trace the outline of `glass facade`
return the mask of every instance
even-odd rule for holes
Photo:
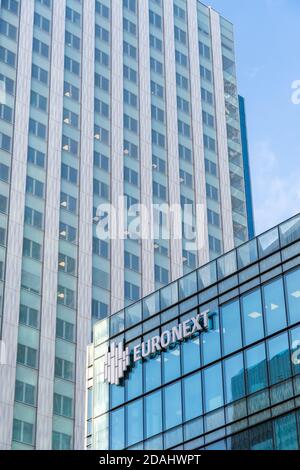
[[[124,311],[121,317],[118,313],[96,324],[94,328],[94,342],[89,348],[87,386],[89,395],[94,397],[87,419],[87,449],[223,449],[280,450],[299,449],[300,387],[299,367],[300,347],[300,215],[290,220],[221,257],[136,303]],[[132,363],[119,385],[111,385],[103,377],[105,354],[113,343],[122,343],[131,351],[138,345],[206,311],[209,319],[207,331],[197,332],[189,340],[179,341],[143,360]],[[111,329],[118,317],[118,329]],[[132,319],[132,310],[141,314]],[[228,271],[224,275],[224,265]]]
[[[111,319],[109,334],[118,335],[126,328],[128,341],[134,343],[137,334],[149,335],[160,326],[157,313],[163,309],[163,322],[174,322],[175,317],[198,307],[196,293],[236,270],[235,256],[195,271],[196,267],[249,239],[233,44],[233,27],[213,10],[195,0],[0,0],[0,344],[10,351],[7,364],[0,366],[0,381],[5,379],[7,386],[0,394],[0,415],[6,416],[5,430],[0,428],[0,449],[68,449],[84,447],[84,394],[85,354],[94,324],[118,311]],[[190,381],[182,385],[186,390],[180,402],[169,400],[170,409],[159,412],[155,422],[144,422],[138,435],[128,425],[128,420],[140,418],[143,407],[155,408],[155,403],[173,397],[179,386],[173,382],[218,359],[223,351],[229,354],[243,343],[242,333],[236,332],[233,345],[223,334],[221,344],[218,328],[230,329],[240,314],[239,308],[252,309],[256,299],[254,294],[244,301],[246,306],[220,310],[213,320],[216,327],[211,333],[212,349],[196,338],[136,368],[125,392],[115,386],[110,395],[102,385],[95,392],[117,407],[111,421],[119,433],[110,440],[112,447],[132,446],[145,438],[157,439],[157,434],[197,415],[200,409],[185,410]],[[126,236],[119,240],[98,238],[98,228],[106,214],[98,210],[101,204],[119,205],[119,197],[125,197],[124,207],[136,215],[134,207],[141,202],[149,209],[150,225],[158,230],[153,238],[131,237],[129,224],[135,216],[129,215],[122,225]],[[273,312],[271,290],[266,286],[261,298],[261,308],[266,310],[265,326],[270,334],[275,327],[284,327],[286,310],[278,298],[278,312]],[[192,219],[176,226],[165,213],[173,204],[183,209],[187,205],[191,206]],[[96,434],[106,439],[108,418],[104,416],[95,424]],[[248,344],[259,336],[249,323]],[[265,239],[256,250],[269,250],[269,239]],[[243,263],[257,252],[239,253]],[[289,316],[298,317],[292,297]],[[197,231],[197,244],[190,243],[189,234]],[[133,303],[162,287],[161,293]],[[151,394],[145,402],[139,398],[144,392]],[[181,237],[176,241],[174,234],[178,226]],[[194,378],[204,384],[204,378],[197,373]],[[142,229],[149,224],[140,215]],[[211,309],[216,301],[207,298]],[[205,232],[198,233],[199,222]],[[196,211],[200,203],[203,213]],[[184,274],[189,275],[175,283]]]

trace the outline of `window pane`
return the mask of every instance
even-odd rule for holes
[[[180,382],[176,382],[175,384],[168,386],[164,389],[165,418],[165,429],[168,429],[180,424],[181,424],[182,420],[182,405],[181,390],[181,386]]]
[[[146,439],[161,432],[162,430],[162,408],[161,410],[162,403],[161,390],[145,397],[145,405],[146,427]]]
[[[183,342],[181,347],[183,359],[182,361],[183,365],[183,373],[185,374],[197,369],[200,367],[200,351],[199,336],[184,342]]]
[[[201,335],[200,340],[202,344],[203,360],[204,364],[207,364],[219,358],[221,354],[220,347],[220,321],[219,316],[218,309],[212,310],[209,319],[209,326],[208,331]]]
[[[222,373],[221,364],[217,364],[209,368],[204,371],[205,396],[205,406],[206,412],[211,411],[223,405],[224,403],[223,396],[222,377]]]
[[[275,450],[298,450],[298,443],[296,423],[296,418],[295,414],[290,414],[283,417],[276,419],[274,424],[275,430]]]
[[[242,354],[238,354],[225,361],[225,379],[226,395],[226,399],[227,403],[237,400],[241,398],[245,395],[244,372],[243,358]]]
[[[169,349],[168,351],[164,352],[163,353],[164,375],[164,383],[170,382],[170,381],[175,379],[180,376],[180,348],[178,344],[175,349]]]
[[[284,296],[282,279],[278,279],[273,282],[268,284],[263,288],[264,298],[264,305],[266,322],[267,332],[269,335],[285,327],[286,325],[286,316]]]
[[[240,314],[239,301],[235,301],[228,304],[222,307],[221,312],[222,325],[223,341],[224,354],[228,354],[238,349],[242,346],[241,335]]]
[[[143,440],[143,403],[142,399],[141,399],[134,402],[127,406],[127,447]]]
[[[287,275],[285,279],[286,281],[287,296],[289,316],[289,320],[290,324],[297,323],[300,319],[300,271],[299,269]]]
[[[286,379],[290,376],[291,372],[290,367],[290,355],[287,332],[268,341],[269,365],[270,381],[272,385],[278,382],[282,381]]]
[[[136,362],[130,373],[126,382],[127,388],[127,399],[129,400],[134,398],[142,394],[142,363],[140,362]]]
[[[125,442],[124,433],[124,408],[122,408],[118,410],[111,413],[111,444],[110,448],[113,450],[119,450],[124,448],[125,447],[124,442]]]
[[[267,372],[266,359],[265,344],[261,344],[257,346],[247,350],[246,353],[246,367],[247,385],[247,389],[248,393],[253,393],[267,387]]]
[[[183,380],[184,405],[184,420],[187,421],[197,417],[202,414],[202,406],[201,373],[199,372]]]
[[[263,325],[262,306],[260,289],[259,289],[241,298],[242,303],[243,321],[244,326],[244,330],[245,344],[249,344],[263,338],[264,334]]]
[[[151,358],[150,360],[144,361],[145,386],[145,391],[147,392],[152,390],[161,385],[161,361],[162,355],[160,355],[155,358]]]

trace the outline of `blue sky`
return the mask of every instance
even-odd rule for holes
[[[246,99],[247,122],[256,228],[257,234],[265,230],[300,211],[300,106],[292,103],[292,83],[296,80],[300,80],[300,0],[209,0],[202,2],[211,6],[234,24],[239,91]]]

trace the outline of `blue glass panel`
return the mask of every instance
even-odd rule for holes
[[[124,449],[125,445],[124,428],[125,424],[124,415],[124,408],[121,408],[111,413],[111,447],[110,445],[111,450],[119,450]]]
[[[296,450],[299,448],[298,441],[296,419],[294,412],[285,416],[279,418],[275,420],[274,424],[275,432],[275,450]]]
[[[126,420],[127,442],[127,446],[130,446],[139,442],[143,440],[143,401],[144,400],[140,399],[133,402],[127,406]]]
[[[300,327],[298,327],[291,330],[291,345],[292,357],[291,355],[292,361],[292,365],[294,373],[295,374],[299,374],[300,372]]]
[[[199,289],[201,290],[209,286],[217,281],[216,266],[216,262],[214,261],[199,269],[198,270],[198,279]]]
[[[264,343],[249,349],[246,352],[246,369],[247,385],[247,389],[248,393],[253,393],[267,387],[268,382],[267,377],[266,353],[265,349],[265,345]]]
[[[184,420],[187,421],[202,415],[202,400],[201,377],[201,373],[199,372],[188,377],[183,380],[184,405]]]
[[[241,329],[240,316],[240,310],[239,301],[235,301],[224,305],[221,309],[221,316],[222,328],[223,344],[224,354],[228,354],[242,347]]]
[[[266,322],[267,334],[271,334],[279,330],[284,328],[286,325],[286,314],[284,294],[283,286],[283,282],[281,278],[268,284],[263,287],[264,304],[265,316]]]
[[[179,298],[182,299],[186,298],[197,292],[198,287],[197,286],[197,273],[195,272],[190,273],[192,274],[187,275],[179,280]]]
[[[207,332],[201,334],[200,340],[202,345],[203,361],[204,365],[214,361],[221,357],[220,338],[220,325],[219,314],[217,309],[212,309],[209,320],[209,327]]]
[[[296,216],[295,218],[280,225],[279,229],[281,246],[283,247],[295,241],[300,239],[300,216]]]
[[[125,396],[125,386],[117,385],[112,385],[110,386],[111,400],[111,407],[116,407],[120,405],[124,402]]]
[[[238,264],[238,268],[241,269],[256,261],[257,261],[258,257],[257,245],[257,241],[258,240],[254,239],[249,242],[243,245],[237,249]]]
[[[164,383],[170,382],[180,376],[180,346],[176,344],[176,347],[168,350],[169,351],[163,352],[163,373]]]
[[[249,429],[250,450],[273,450],[273,434],[272,423],[273,422],[269,421],[253,428]]]
[[[142,303],[138,302],[129,307],[128,306],[125,310],[125,322],[126,328],[127,328],[141,321],[142,319]]]
[[[227,403],[237,400],[241,398],[245,395],[244,373],[243,354],[238,354],[226,360],[224,365],[225,369],[225,379],[226,399]]]
[[[177,282],[174,282],[166,287],[161,289],[160,294],[161,309],[164,309],[169,307],[173,305],[178,302],[178,286]]]
[[[253,292],[242,297],[241,301],[243,317],[243,323],[245,343],[247,345],[259,340],[264,337],[263,318],[263,314],[261,298],[261,292],[259,288]]]
[[[276,383],[284,380],[290,377],[291,373],[291,361],[289,348],[288,337],[287,333],[285,333],[275,337],[268,341],[269,367],[270,378],[270,382],[272,385]]]
[[[183,361],[182,359],[183,367],[183,373],[186,374],[200,367],[200,345],[199,336],[183,343],[182,344],[181,349],[182,347],[182,355]]]
[[[235,272],[237,268],[236,256],[236,252],[235,250],[231,252],[224,255],[217,260],[217,265],[218,279],[220,280],[230,275]]]
[[[215,365],[204,370],[205,402],[205,408],[206,412],[212,411],[218,407],[223,406],[224,402],[223,395],[222,374],[221,363]]]
[[[126,381],[127,393],[127,399],[130,400],[142,394],[142,370],[143,370],[141,361],[137,362],[136,362],[134,366],[129,373]]]
[[[143,368],[144,366],[145,388],[145,392],[151,391],[152,390],[161,385],[161,358],[162,358],[161,354],[155,358],[151,358],[148,360],[144,361]]]
[[[259,255],[260,257],[264,257],[269,255],[273,253],[279,249],[279,236],[278,229],[277,227],[265,233],[259,237],[258,238]]]
[[[155,315],[155,313],[159,312],[160,308],[159,296],[159,292],[155,292],[155,293],[147,297],[143,300],[143,318],[147,318],[153,315]]]
[[[292,272],[286,275],[285,280],[286,284],[287,298],[288,303],[289,323],[292,324],[296,323],[300,321],[300,269]]]
[[[164,403],[165,411],[164,415],[165,421],[165,429],[169,429],[182,423],[182,405],[181,388],[181,384],[179,381],[175,383],[164,388]]]
[[[149,395],[145,397],[145,410],[146,428],[145,432],[146,434],[146,438],[156,435],[162,431],[162,394],[161,390],[156,392]]]

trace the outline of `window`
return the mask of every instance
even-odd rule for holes
[[[204,88],[202,86],[201,91],[201,97],[203,101],[211,105],[213,105],[213,94]]]
[[[155,36],[151,34],[150,35],[150,47],[159,51],[162,52],[163,46],[162,40],[161,40]]]
[[[150,10],[149,13],[149,19],[150,25],[152,25],[159,29],[163,28],[162,27],[162,20],[161,16],[157,14]]]
[[[20,304],[19,316],[19,320],[21,324],[31,327],[36,328],[38,328],[39,318],[39,314],[38,310],[35,309],[30,307],[23,304]]]
[[[78,142],[65,135],[63,135],[62,138],[62,150],[68,152],[77,157],[78,155],[78,146],[79,148]]]
[[[124,256],[125,262],[125,268],[139,272],[140,266],[140,264],[139,257],[127,251],[125,251],[125,258]]]
[[[152,95],[154,95],[158,97],[163,99],[164,97],[164,90],[163,86],[160,85],[153,81],[151,81],[151,91]]]
[[[178,96],[177,97],[177,106],[178,110],[180,110],[185,113],[189,114],[190,110],[189,102],[182,98]]]
[[[15,68],[16,62],[16,56],[14,53],[7,49],[1,46],[0,47],[0,61],[14,68]]]
[[[63,286],[58,286],[57,293],[57,301],[58,303],[66,306],[66,307],[73,308],[75,307],[75,293],[74,291]]]
[[[289,317],[289,323],[292,324],[299,322],[300,302],[300,269],[292,272],[286,275],[285,280],[286,284],[287,296],[288,307]]]
[[[124,180],[135,186],[138,186],[139,184],[139,176],[137,172],[125,166],[124,169]]]
[[[54,431],[52,433],[52,449],[55,450],[70,450],[71,448],[72,437],[71,436],[67,434]]]
[[[79,37],[73,34],[66,30],[65,33],[65,45],[75,49],[79,51],[80,49],[81,42]]]
[[[68,97],[77,102],[79,102],[79,89],[75,86],[66,81],[64,83],[64,96]]]
[[[136,0],[123,0],[123,7],[134,13],[136,13]]]
[[[178,120],[178,130],[179,134],[180,134],[188,138],[190,138],[191,134],[191,130],[189,125],[184,122],[180,120]]]
[[[180,182],[185,185],[190,186],[188,187],[193,188],[193,176],[189,173],[185,171],[180,169]]]
[[[48,8],[51,8],[51,0],[35,0],[39,3],[44,6]]]
[[[11,137],[3,133],[0,133],[0,147],[1,149],[6,151],[9,152],[11,151]]]
[[[1,73],[0,74],[0,82],[1,88],[4,88],[4,91],[9,94],[12,95],[14,95],[14,81],[11,79],[5,76]]]
[[[137,72],[131,68],[124,64],[123,69],[124,78],[134,83],[137,83]]]
[[[98,320],[102,319],[107,317],[108,313],[108,305],[102,302],[92,299],[92,317]]]
[[[110,144],[109,143],[109,132],[105,129],[104,128],[97,125],[95,125],[94,128],[94,138],[100,142],[106,145]]]
[[[104,199],[108,200],[109,198],[109,186],[106,184],[102,182],[95,179],[93,181],[93,190],[94,194]]]
[[[127,405],[127,421],[126,419],[127,427],[127,446],[130,446],[136,443],[141,441],[143,438],[143,400],[139,399]],[[131,423],[135,423],[134,427]]]
[[[33,52],[34,52],[48,59],[49,55],[49,46],[41,41],[37,39],[34,36],[33,41]]]
[[[77,211],[77,199],[68,194],[63,192],[61,192],[60,201],[61,208],[62,208],[71,212],[76,213]]]
[[[138,147],[134,144],[126,140],[124,140],[124,154],[131,157],[135,159],[138,159],[139,155],[138,154]]]
[[[286,325],[286,318],[285,303],[282,279],[278,279],[264,286],[263,287],[264,310],[266,322],[267,334],[271,334],[285,327]]]
[[[126,114],[124,114],[124,128],[127,129],[132,132],[136,134],[137,134],[138,130],[138,121],[135,119],[131,117]]]
[[[31,106],[32,106],[42,111],[47,111],[47,98],[33,91],[31,91],[31,97],[30,102]]]
[[[15,389],[15,401],[20,402],[21,402],[27,405],[34,406],[35,404],[36,396],[35,398],[36,392],[35,388],[32,384],[25,383],[19,380],[16,380]]]
[[[26,181],[26,192],[31,194],[37,197],[42,198],[44,197],[44,184],[41,182],[29,176],[27,176]]]
[[[75,24],[80,26],[81,21],[81,17],[79,13],[69,7],[66,7],[66,19]]]
[[[199,372],[188,377],[183,380],[184,404],[184,420],[187,421],[202,415],[203,411],[202,409],[201,378],[201,373]]]
[[[106,241],[93,237],[93,254],[95,254],[104,258],[108,259],[109,257],[109,245]]]
[[[0,196],[0,212],[3,213],[7,213],[7,198],[5,196],[1,195]]]
[[[137,108],[137,96],[134,94],[125,89],[124,90],[124,102],[129,105],[135,108]]]
[[[175,40],[178,41],[183,44],[186,45],[187,41],[187,37],[186,32],[179,28],[180,27],[175,26],[174,29],[175,36]]]
[[[183,249],[183,260],[186,266],[187,266],[192,269],[195,269],[196,267],[196,259],[197,259],[195,254]]]
[[[264,334],[263,325],[263,315],[260,288],[251,293],[246,295],[241,298],[241,302],[243,318],[244,329],[245,343],[249,344],[263,338]]]
[[[162,200],[166,201],[167,199],[167,191],[166,187],[154,181],[153,182],[153,195],[157,197]]]
[[[186,16],[185,11],[181,8],[175,4],[174,5],[174,13],[175,17],[179,18],[179,19],[184,21]]]
[[[55,377],[61,378],[67,380],[73,380],[74,378],[74,364],[71,362],[61,358],[57,357],[55,357]]]
[[[245,359],[246,361],[246,368],[247,388],[247,392],[250,394],[266,388],[268,384],[267,373],[266,353],[265,349],[265,345],[264,343],[247,350],[246,351]]]
[[[127,281],[125,281],[125,297],[126,299],[134,301],[139,299],[140,297],[140,290],[139,286],[137,286]]]
[[[176,82],[177,86],[186,90],[190,89],[189,88],[189,82],[188,78],[187,78],[182,75],[178,73],[176,73]]]
[[[245,394],[244,371],[243,356],[242,354],[238,354],[228,359],[224,362],[225,386],[226,398],[226,402],[229,403],[241,399]]]
[[[67,181],[73,184],[77,184],[78,171],[74,168],[63,163],[62,162],[61,169],[61,177]]]
[[[109,31],[103,27],[102,27],[98,24],[96,24],[95,27],[95,34],[96,38],[98,38],[102,41],[109,43]]]
[[[219,194],[218,189],[211,185],[207,183],[206,186],[206,191],[207,197],[215,201],[218,201],[219,199]]]
[[[157,60],[152,57],[150,57],[150,67],[152,71],[160,75],[163,75],[163,64],[161,62]]]
[[[187,67],[188,65],[188,57],[184,54],[180,52],[177,50],[175,50],[175,59],[178,64],[184,67]]]
[[[34,135],[44,140],[46,139],[46,132],[47,134],[46,126],[39,122],[31,118],[29,120],[29,133]]]
[[[59,253],[58,258],[58,268],[59,270],[72,275],[75,275],[76,269],[76,263],[75,259],[71,257],[61,253]]]
[[[273,385],[286,379],[290,377],[291,373],[291,364],[288,337],[287,333],[284,333],[273,338],[268,341],[268,360],[270,380],[270,384]]]
[[[182,420],[182,402],[181,389],[181,385],[180,381],[168,386],[163,389],[164,394],[165,416],[165,429],[169,429],[177,425],[181,424]]]
[[[64,64],[65,70],[69,71],[69,72],[74,74],[78,76],[80,75],[80,64],[76,61],[67,56],[65,56],[64,60]]]
[[[100,14],[103,17],[107,19],[109,19],[109,8],[101,3],[100,1],[96,0],[96,13]]]
[[[56,393],[54,393],[54,397],[53,406],[54,407],[53,411],[55,415],[63,416],[71,418],[73,415],[73,402],[72,398]]]
[[[36,12],[34,14],[34,25],[38,28],[47,33],[51,32],[50,31],[50,22],[48,19],[41,15]]]
[[[13,441],[25,443],[24,444],[32,445],[33,443],[33,431],[34,427],[32,423],[30,423],[16,419],[14,419],[13,422]]]
[[[101,154],[95,151],[94,154],[94,165],[99,168],[107,172],[109,171],[109,159],[103,154]]]
[[[4,104],[0,104],[0,119],[4,120],[10,123],[12,123],[12,108]]]
[[[48,72],[42,68],[34,64],[32,64],[32,78],[33,78],[46,85],[48,84]]]
[[[206,45],[201,42],[199,42],[199,52],[201,56],[209,60],[210,60],[211,57],[210,48]]]
[[[165,148],[165,136],[162,134],[154,130],[152,130],[152,142],[153,144],[163,148]]]
[[[31,208],[32,207],[25,206],[25,214],[24,218],[25,224],[27,224],[39,229],[42,229],[43,225],[43,214],[40,212]]]
[[[17,363],[20,364],[33,368],[37,368],[37,350],[19,343],[18,345],[17,352]]]
[[[6,21],[2,19],[0,19],[0,34],[1,34],[8,37],[10,39],[14,41],[16,41],[17,35],[17,28],[11,24]]]
[[[23,256],[31,257],[32,258],[39,261],[41,258],[41,245],[33,241],[26,238],[24,238],[23,241]]]
[[[124,55],[126,55],[134,59],[138,58],[137,57],[137,49],[133,46],[125,41],[123,43],[123,51]]]
[[[214,211],[210,209],[208,209],[207,214],[208,219],[208,223],[217,227],[220,227],[220,215]]]
[[[72,112],[66,108],[64,108],[63,111],[63,122],[66,124],[78,129],[79,123],[79,117],[76,113]]]
[[[201,78],[211,83],[212,81],[212,72],[208,69],[202,65],[200,65],[200,74]]]
[[[158,391],[148,395],[145,398],[145,414],[146,418],[145,425],[146,426],[145,433],[147,439],[161,432],[162,430],[162,393],[160,389]],[[151,360],[154,361],[154,359]]]
[[[222,371],[221,364],[217,364],[204,370],[204,378],[205,400],[205,408],[206,412],[210,412],[224,405],[223,395],[222,378]]]
[[[1,0],[0,3],[1,8],[2,8],[16,15],[18,15],[18,13],[19,5],[17,0]]]
[[[181,144],[179,144],[179,158],[185,161],[191,162],[192,158],[192,154],[191,150]]]
[[[214,128],[215,126],[214,116],[207,112],[206,111],[202,111],[203,123],[208,126]]]
[[[205,171],[210,174],[214,176],[217,176],[217,167],[216,163],[212,162],[211,160],[205,159]]]
[[[134,36],[136,36],[136,25],[132,22],[126,18],[123,18],[123,27],[124,31],[126,31]]]
[[[104,91],[109,92],[109,80],[103,76],[97,73],[95,73],[95,87],[102,89]]]
[[[152,165],[153,169],[163,174],[167,173],[166,172],[166,162],[162,159],[156,156],[157,155],[152,155]]]
[[[221,241],[215,237],[209,235],[209,249],[215,253],[217,254],[221,254]]]
[[[164,123],[164,111],[158,107],[153,105],[151,107],[151,113],[152,119],[162,123]]]
[[[161,284],[168,284],[169,282],[169,271],[161,266],[155,265],[155,282],[157,282]]]
[[[222,330],[223,342],[224,354],[228,354],[240,348],[242,344],[241,331],[240,314],[239,301],[235,301],[225,305],[221,309]]]
[[[73,227],[62,222],[60,222],[59,235],[61,240],[62,239],[63,239],[72,243],[75,243],[77,239],[77,232],[76,228]]]

